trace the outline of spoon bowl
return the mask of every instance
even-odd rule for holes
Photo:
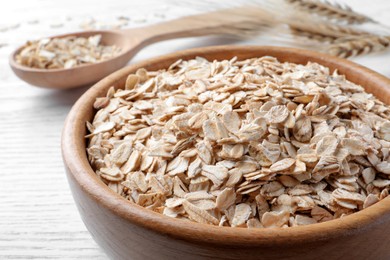
[[[70,36],[83,37],[87,37],[99,34],[102,36],[101,43],[104,45],[115,45],[122,50],[120,54],[114,57],[97,63],[87,64],[65,69],[66,68],[56,69],[41,69],[24,66],[16,62],[16,56],[23,48],[23,46],[14,51],[9,58],[10,65],[15,74],[21,79],[33,85],[48,88],[65,89],[79,87],[92,84],[98,81],[102,78],[126,65],[128,61],[135,53],[136,48],[137,42],[134,38],[130,38],[124,33],[120,31],[87,31],[78,33],[66,34],[50,37],[51,38],[61,38]]]
[[[102,35],[101,42],[104,45],[115,45],[122,49],[121,53],[114,57],[94,64],[85,64],[71,68],[53,69],[40,69],[23,66],[16,61],[17,54],[22,50],[24,46],[20,47],[11,54],[9,60],[9,64],[16,75],[21,79],[33,85],[46,88],[61,89],[66,89],[90,85],[124,66],[140,49],[152,43],[169,39],[225,33],[231,28],[241,27],[247,29],[243,24],[258,28],[268,14],[263,12],[262,9],[243,7],[240,8],[226,9],[213,12],[185,17],[145,27],[122,30],[113,30],[89,31],[65,34],[56,36],[49,38],[60,38],[70,36],[83,37],[87,37],[98,34]],[[261,16],[263,20],[259,19]]]

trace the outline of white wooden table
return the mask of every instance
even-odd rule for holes
[[[110,0],[105,2],[76,0],[59,1],[37,0],[13,0],[2,3],[0,10],[0,45],[8,44],[4,47],[0,47],[0,259],[108,259],[103,252],[92,239],[81,220],[73,201],[65,175],[60,152],[60,135],[64,120],[72,105],[87,88],[64,91],[58,91],[36,88],[18,79],[11,71],[8,65],[8,56],[13,49],[27,40],[78,30],[80,23],[92,17],[101,22],[116,21],[118,16],[127,16],[131,18],[129,26],[138,26],[193,13],[195,8],[188,4],[184,5],[177,1],[159,1],[155,0],[133,1]],[[212,37],[211,38],[176,40],[150,46],[137,55],[132,62],[154,56],[192,47],[214,44],[271,44],[262,38],[244,42],[233,42],[224,38]],[[390,14],[390,1],[382,0],[352,0],[346,2],[356,10],[369,15],[381,22],[390,25],[388,18]],[[390,77],[390,51],[368,56],[354,60],[383,74]],[[6,29],[7,27],[19,25],[16,29]]]

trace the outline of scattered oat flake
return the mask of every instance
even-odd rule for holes
[[[271,165],[270,170],[272,172],[278,172],[285,171],[291,168],[295,163],[295,159],[289,158],[285,158]]]
[[[236,194],[233,188],[225,188],[225,189],[221,191],[218,195],[216,199],[216,205],[219,210],[222,211],[226,209],[235,203],[236,198]]]
[[[289,115],[289,112],[286,106],[278,105],[280,106],[275,106],[270,109],[265,116],[266,119],[267,117],[268,122],[274,124],[281,123],[285,121]]]
[[[124,143],[122,144],[112,151],[111,160],[114,163],[118,165],[121,165],[126,162],[129,157],[131,153],[131,144],[129,143]]]
[[[373,194],[369,194],[366,198],[363,204],[363,208],[366,208],[378,202],[379,200],[378,196]]]
[[[297,225],[306,225],[318,223],[317,222],[315,219],[308,216],[302,215],[298,214],[300,215],[296,215],[294,220],[294,224]]]
[[[311,213],[312,218],[314,219],[318,222],[323,222],[328,221],[333,219],[333,215],[330,212],[323,208],[318,206],[316,206],[312,208]]]
[[[274,212],[270,211],[272,212],[267,212],[263,214],[261,221],[261,222],[264,227],[270,228],[281,227],[287,223],[289,219],[290,215],[290,213],[286,211]]]
[[[236,226],[240,226],[244,225],[249,218],[251,214],[251,208],[248,204],[242,203],[237,205],[236,205],[234,214],[231,224],[233,227]]]
[[[97,134],[105,132],[112,130],[115,126],[115,123],[113,122],[109,122],[102,124],[96,128],[95,129],[93,132],[93,134]]]
[[[205,165],[202,167],[202,171],[201,174],[209,178],[214,184],[217,187],[221,185],[227,177],[228,175],[228,171],[225,167],[221,166]]]
[[[203,223],[208,224],[218,225],[219,223],[218,219],[217,219],[208,213],[207,211],[203,210],[189,202],[185,200],[182,203],[185,210],[188,214],[191,219],[199,223]]]

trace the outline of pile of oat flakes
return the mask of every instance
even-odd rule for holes
[[[239,61],[235,59],[210,62],[202,58],[185,61],[178,61],[165,70],[149,72],[142,69],[128,76],[125,89],[110,89],[106,97],[97,98],[94,106],[98,110],[92,123],[86,123],[89,130],[88,158],[96,173],[111,189],[132,202],[171,217],[216,225],[255,228],[286,227],[316,223],[342,217],[365,208],[387,197],[390,183],[390,108],[360,87],[350,82],[336,72],[330,74],[329,69],[315,63],[304,65],[282,62],[270,56]]]
[[[48,38],[37,41],[29,41],[16,56],[16,61],[20,64],[31,68],[48,69],[59,69],[64,68],[66,69],[86,64],[91,64],[100,62],[104,60],[112,58],[116,56],[121,52],[120,48],[114,45],[110,46],[102,45],[101,40],[102,36],[98,34],[87,38],[83,37],[70,36],[61,38]]]

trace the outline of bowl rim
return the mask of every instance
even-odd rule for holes
[[[303,226],[284,228],[275,228],[257,229],[222,227],[199,223],[176,219],[152,211],[130,202],[124,198],[110,190],[96,175],[89,164],[85,151],[85,142],[76,136],[80,135],[79,131],[85,131],[85,123],[81,118],[93,108],[86,108],[86,104],[99,95],[103,89],[115,84],[118,80],[139,68],[146,67],[151,64],[163,63],[167,60],[190,57],[212,55],[216,53],[231,52],[246,53],[254,50],[268,52],[273,56],[277,53],[287,55],[286,61],[295,55],[321,64],[326,63],[343,70],[350,73],[367,83],[374,85],[376,90],[390,93],[390,80],[384,76],[367,68],[350,61],[317,52],[293,48],[269,46],[212,46],[185,50],[153,58],[127,66],[115,72],[98,82],[82,95],[74,105],[68,115],[63,129],[61,144],[63,160],[67,170],[68,178],[74,179],[84,192],[91,198],[114,214],[136,225],[163,235],[190,242],[247,247],[256,246],[274,246],[280,244],[288,244],[292,246],[315,241],[326,241],[332,239],[359,234],[363,235],[364,230],[376,227],[385,221],[390,219],[390,199],[386,198],[368,208],[345,217],[325,222]]]

